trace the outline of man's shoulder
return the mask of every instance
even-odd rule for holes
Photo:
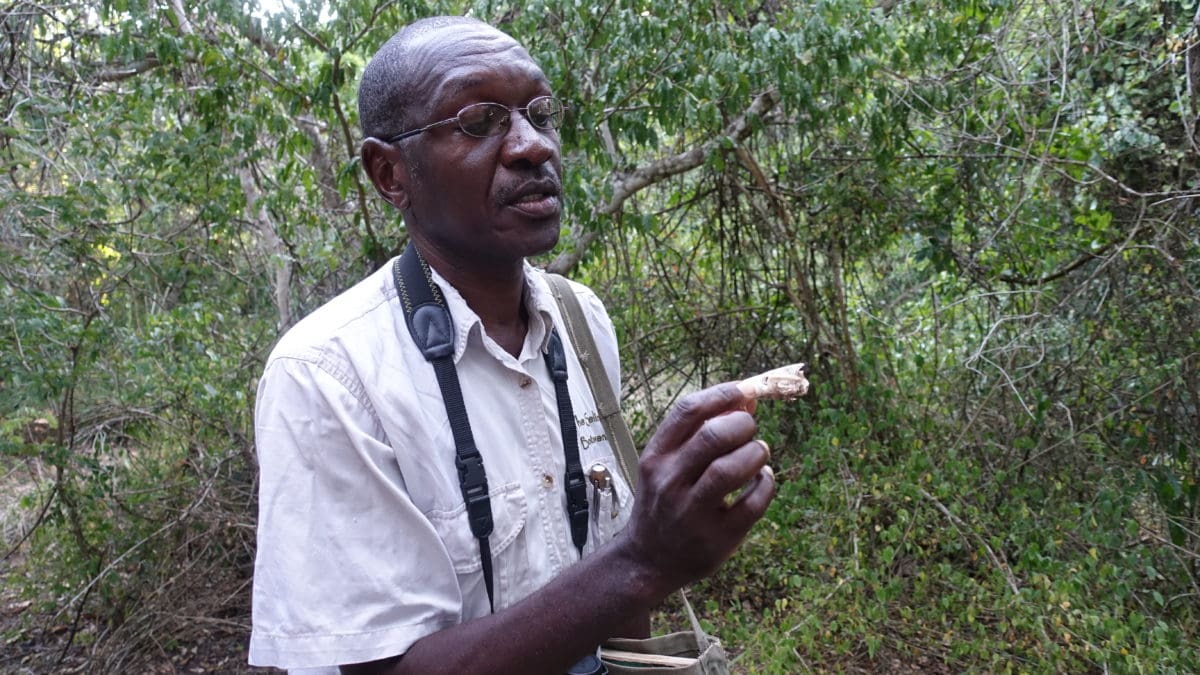
[[[579,301],[583,316],[598,347],[608,363],[614,368],[619,359],[618,355],[616,331],[611,318],[602,300],[589,286],[577,281],[566,279],[568,286]],[[537,269],[531,276],[537,277],[542,289],[552,306],[557,304],[549,287],[550,282],[548,276],[552,273]],[[564,318],[565,312],[555,306],[554,314]]]
[[[396,292],[391,285],[390,262],[325,303],[287,330],[274,347],[268,361],[284,358],[296,358],[304,360],[317,360],[339,352],[343,353],[366,347],[373,341],[392,338],[397,319],[395,302]]]
[[[551,292],[549,277],[554,276],[564,279],[579,300],[590,320],[594,317],[590,316],[597,312],[607,317],[607,312],[603,302],[595,291],[583,283],[530,265],[527,269],[527,274],[538,281],[546,292]]]

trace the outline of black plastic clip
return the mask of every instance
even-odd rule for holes
[[[472,534],[477,538],[485,538],[490,535],[493,529],[493,520],[490,507],[488,486],[481,455],[477,452],[464,456],[458,456],[455,460]]]

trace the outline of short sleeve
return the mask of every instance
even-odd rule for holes
[[[253,626],[249,655],[250,664],[298,669],[369,661],[404,653],[416,640],[460,622],[462,598],[448,553],[429,520],[412,504],[392,448],[372,407],[351,379],[331,366],[294,358],[272,359],[260,382],[256,407],[256,444],[260,467],[258,534],[253,589]]]

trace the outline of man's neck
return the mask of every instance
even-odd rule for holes
[[[468,305],[480,318],[486,333],[504,349],[515,357],[519,357],[528,329],[528,314],[524,306],[525,277],[523,260],[507,266],[457,265],[440,257],[437,252],[422,249],[421,253],[432,268],[456,289]]]

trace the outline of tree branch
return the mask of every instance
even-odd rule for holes
[[[120,81],[134,77],[158,67],[161,63],[156,56],[151,55],[143,59],[121,66],[115,66],[101,70],[98,74],[99,80],[103,82],[113,82]]]
[[[337,211],[341,207],[335,171],[329,156],[327,145],[321,133],[324,129],[318,121],[306,116],[297,117],[298,126],[314,145],[310,157],[312,164],[318,175],[318,186],[322,196],[322,201],[325,208],[331,211]]]
[[[590,245],[600,236],[598,230],[583,231],[582,227],[577,227],[572,228],[573,244],[571,248],[560,253],[546,266],[548,272],[565,275],[577,265]]]
[[[744,112],[728,124],[723,133],[685,152],[662,158],[627,173],[614,172],[612,181],[613,195],[609,202],[596,209],[594,213],[611,216],[620,212],[626,200],[641,190],[665,179],[691,170],[701,165],[710,154],[720,148],[723,138],[730,138],[737,144],[749,136],[753,129],[751,122],[754,118],[762,117],[779,103],[780,95],[773,88],[757,96]],[[547,266],[548,271],[563,274],[573,268],[582,258],[588,248],[600,235],[597,231],[582,232],[578,228],[572,232],[576,235],[574,245],[554,258]]]
[[[170,5],[178,23],[179,28],[182,33],[186,35],[194,35],[194,29],[186,13],[180,0],[170,0]]]
[[[723,137],[731,138],[737,143],[745,139],[752,130],[750,122],[754,117],[761,117],[777,105],[780,99],[779,93],[773,89],[760,94],[743,113],[733,120],[726,128],[723,135],[715,137],[698,146],[679,154],[660,159],[650,164],[636,169],[613,182],[613,195],[610,201],[598,209],[600,214],[611,215],[621,210],[625,201],[638,191],[671,176],[680,174],[700,166],[710,154],[720,146]]]
[[[269,266],[273,267],[274,284],[273,295],[278,315],[277,328],[281,333],[293,324],[293,317],[291,313],[291,294],[292,264],[286,246],[277,233],[266,207],[258,202],[260,196],[251,171],[251,167],[249,163],[237,170],[246,201],[246,217],[258,230],[267,260]]]

